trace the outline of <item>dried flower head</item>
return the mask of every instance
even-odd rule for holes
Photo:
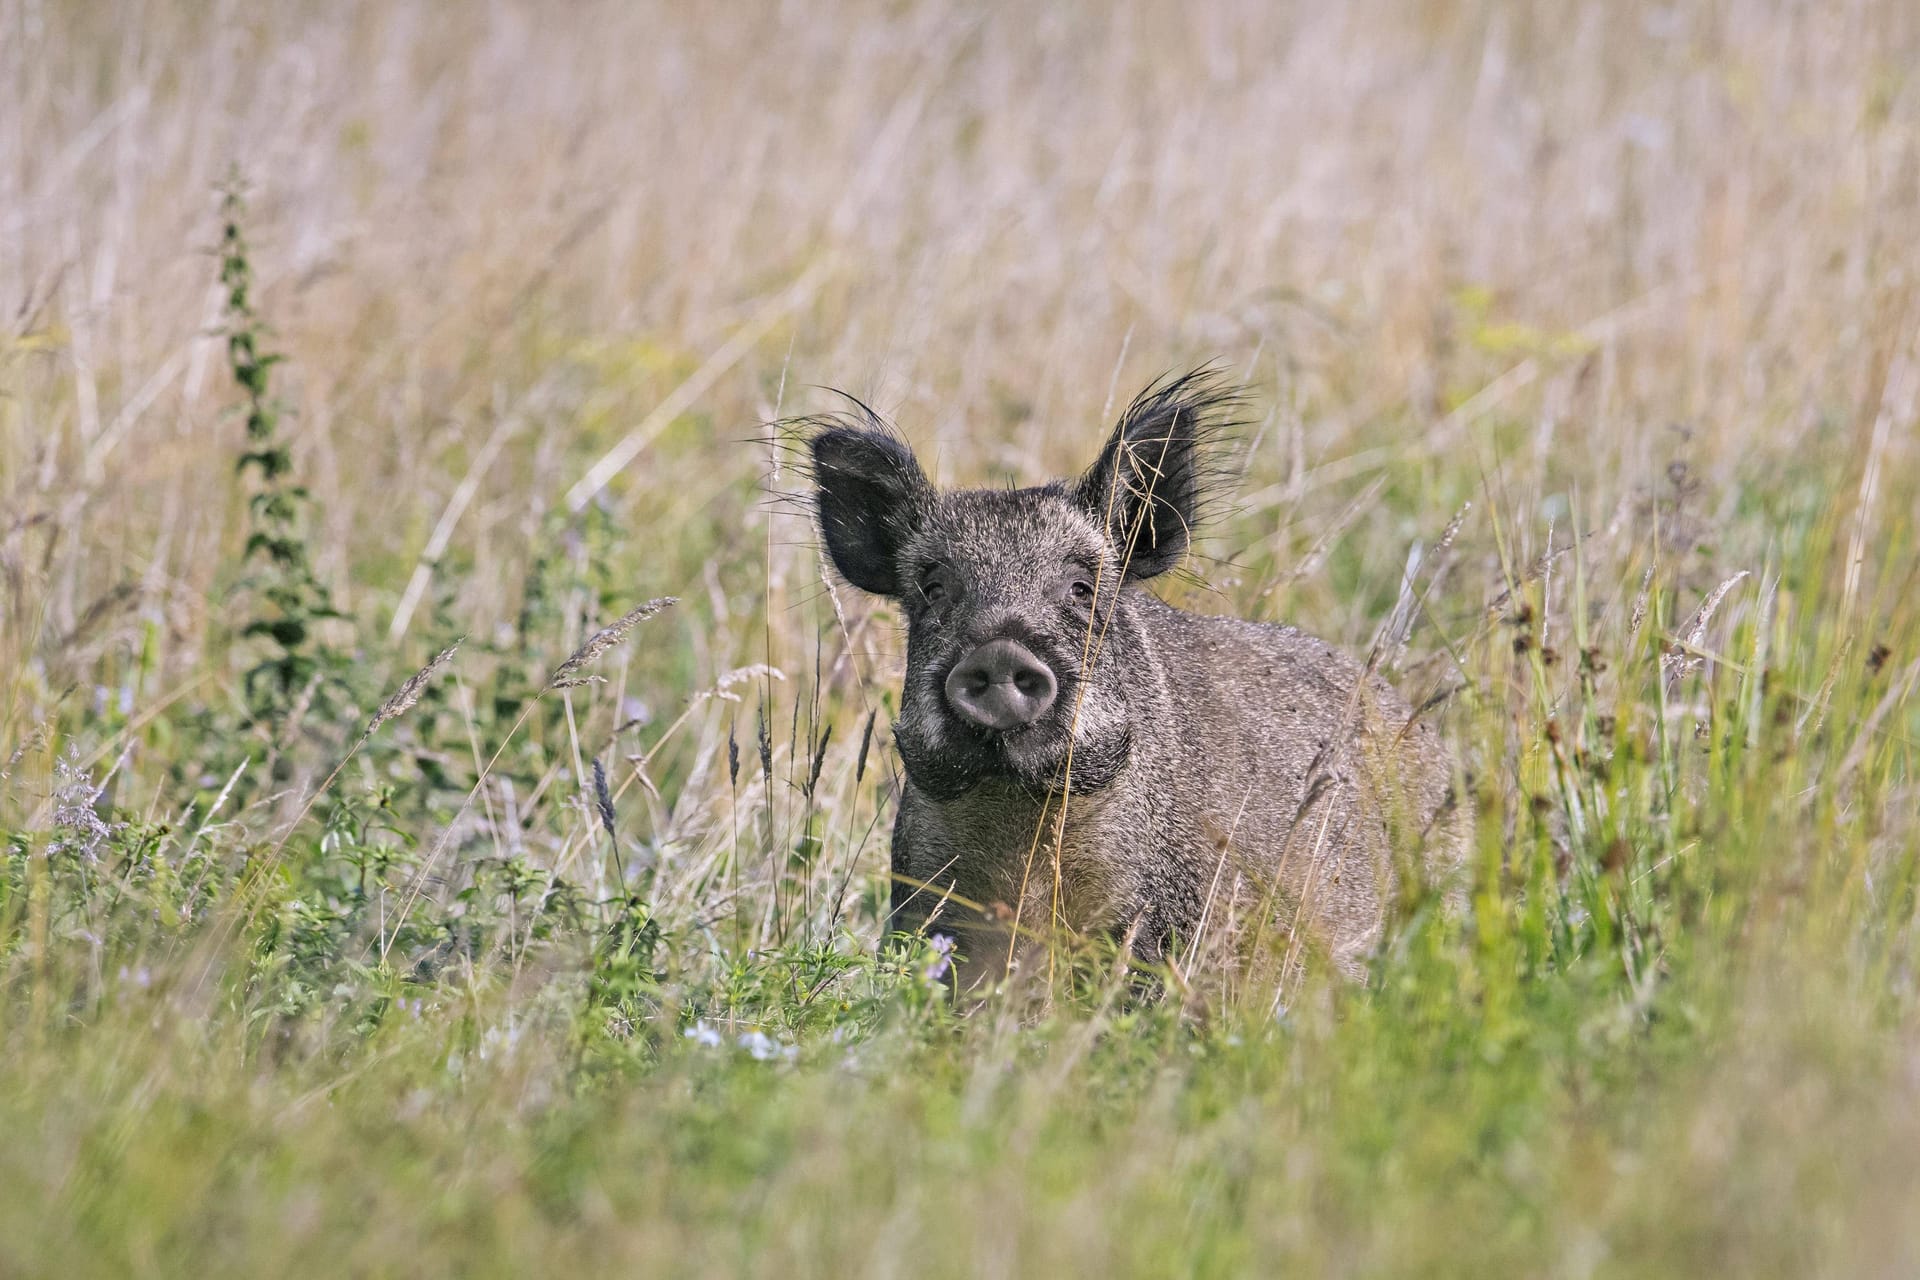
[[[714,698],[734,702],[742,702],[742,696],[737,690],[737,686],[751,680],[763,679],[785,681],[786,676],[781,670],[766,664],[756,664],[734,669],[720,676],[712,688],[697,694],[695,698]]]
[[[756,732],[757,744],[763,772],[763,779],[770,792],[772,785],[772,751],[770,731],[763,705],[757,713]]]
[[[450,662],[465,637],[461,637],[437,655],[427,664],[404,682],[377,710],[363,734],[363,738],[369,737],[385,723],[403,714],[415,705],[435,674]]]
[[[808,777],[803,792],[809,798],[813,796],[821,773],[828,744],[832,736],[832,725],[829,724],[821,735],[814,753]]]
[[[858,753],[855,774],[856,787],[863,779],[876,720],[877,710],[870,710],[865,725]]]
[[[98,815],[97,808],[105,789],[96,785],[83,766],[77,751],[72,752],[56,761],[53,824],[56,833],[49,845],[48,854],[76,856],[90,862],[97,861],[99,846],[112,835],[112,828]]]
[[[1670,695],[1684,677],[1699,668],[1703,662],[1700,650],[1705,641],[1706,632],[1714,614],[1731,589],[1749,576],[1749,571],[1741,570],[1728,578],[1712,591],[1680,631],[1674,643],[1670,645],[1661,660],[1662,671],[1667,679]]]
[[[624,638],[633,627],[678,602],[675,597],[659,597],[643,603],[612,624],[595,633],[570,657],[555,670],[549,682],[550,687],[566,687],[583,682],[578,674]]]
[[[617,839],[613,801],[610,791],[604,766],[601,760],[596,757],[593,761],[593,782],[596,807],[601,823],[610,839]]]

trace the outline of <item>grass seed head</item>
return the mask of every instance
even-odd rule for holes
[[[856,787],[863,779],[876,720],[877,711],[870,711],[866,720],[857,757],[855,776]]]
[[[439,653],[426,665],[407,679],[398,689],[383,702],[369,722],[362,737],[369,737],[385,723],[403,714],[414,706],[434,676],[451,661],[464,639],[461,637]]]
[[[597,756],[592,762],[594,794],[597,812],[602,825],[610,839],[617,839],[613,800],[611,795],[603,762]]]
[[[810,798],[814,793],[823,767],[825,754],[833,733],[833,727],[830,723],[821,735],[814,753],[804,792]]]
[[[678,601],[676,597],[659,597],[647,601],[592,636],[570,657],[555,670],[549,682],[550,687],[562,688],[588,682],[580,673],[623,639],[634,626],[652,617]]]

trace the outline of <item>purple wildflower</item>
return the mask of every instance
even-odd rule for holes
[[[931,984],[940,983],[951,969],[951,959],[955,946],[953,938],[945,934],[935,934],[929,940],[929,948],[934,953],[926,965],[923,974],[925,981]]]

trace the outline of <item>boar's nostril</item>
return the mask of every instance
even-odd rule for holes
[[[1054,674],[1033,653],[1015,641],[1003,639],[983,644],[966,654],[947,677],[945,688],[947,699],[958,714],[985,728],[1002,731],[1033,723],[1052,705],[1058,689]]]

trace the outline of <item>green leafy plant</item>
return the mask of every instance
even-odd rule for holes
[[[248,499],[249,529],[244,555],[254,574],[247,580],[256,612],[239,629],[243,637],[261,642],[265,651],[243,674],[243,691],[248,712],[276,738],[295,712],[330,708],[335,698],[327,683],[337,680],[346,663],[319,635],[316,623],[342,617],[328,587],[314,571],[309,545],[314,512],[312,495],[294,476],[294,457],[280,426],[289,409],[273,392],[273,372],[286,357],[267,348],[268,330],[253,301],[254,272],[244,228],[246,207],[243,184],[236,173],[223,191],[220,280],[225,293],[226,350],[230,374],[242,398],[246,445],[236,465],[243,477],[251,472],[254,487]]]

